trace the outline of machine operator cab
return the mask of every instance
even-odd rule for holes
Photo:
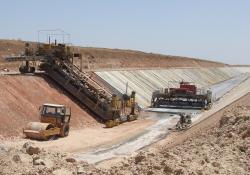
[[[25,128],[24,128],[23,132],[27,138],[35,139],[40,140],[52,140],[56,138],[57,136],[64,137],[68,136],[70,127],[69,125],[71,114],[71,110],[63,105],[55,104],[50,104],[46,103],[48,104],[44,104],[39,108],[40,112],[40,122],[29,122]]]
[[[40,108],[40,112],[41,122],[46,123],[50,123],[54,124],[54,125],[59,127],[64,124],[70,122],[71,110],[71,109],[66,107],[63,105],[58,104],[54,104],[44,103]]]

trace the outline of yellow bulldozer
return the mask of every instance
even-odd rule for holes
[[[71,109],[63,105],[57,104],[51,104],[48,103],[44,104],[39,108],[40,112],[40,122],[32,122],[28,123],[26,127],[24,128],[23,132],[27,138],[35,139],[40,140],[52,140],[59,136],[62,137],[68,136],[69,132],[69,126],[71,115]]]

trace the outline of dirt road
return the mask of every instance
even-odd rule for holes
[[[62,152],[76,153],[77,152],[83,153],[87,151],[90,151],[94,149],[104,147],[108,147],[118,143],[123,142],[139,135],[144,132],[144,130],[155,122],[154,120],[145,119],[141,119],[136,121],[124,123],[124,124],[117,126],[113,128],[104,128],[104,125],[97,126],[89,128],[79,129],[74,130],[70,131],[69,136],[64,138],[58,138],[57,140],[49,141],[38,141],[32,140],[32,142],[38,145],[42,148],[45,148],[52,151],[56,151],[60,150]],[[8,142],[7,141],[8,145],[21,145],[30,140],[28,139],[19,139],[18,141],[13,143],[12,141]]]

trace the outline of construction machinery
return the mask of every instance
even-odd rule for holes
[[[182,108],[191,109],[210,109],[212,105],[212,91],[208,89],[198,89],[196,85],[189,82],[186,82],[182,81],[179,83],[179,87],[175,88],[167,88],[162,91],[158,90],[154,91],[152,95],[151,103],[151,107],[158,108]]]
[[[189,114],[183,113],[178,114],[180,115],[179,121],[177,123],[175,127],[176,130],[178,131],[188,129],[191,125],[192,124],[191,115]]]
[[[112,127],[122,122],[127,121],[135,120],[138,116],[136,108],[135,97],[135,92],[133,91],[130,95],[121,93],[114,89],[113,91],[108,90],[101,86],[98,82],[91,78],[92,72],[82,72],[82,55],[79,53],[75,53],[72,48],[65,44],[58,44],[56,39],[54,43],[50,43],[50,39],[48,44],[42,43],[36,43],[37,47],[32,47],[28,44],[25,45],[25,49],[24,54],[17,56],[7,57],[6,60],[9,61],[20,61],[24,63],[20,66],[19,71],[23,74],[30,73],[34,73],[36,68],[42,71],[75,98],[79,101],[98,117],[98,119],[106,124],[107,127]],[[74,64],[74,60],[75,60],[81,63],[80,68]]]
[[[28,123],[23,132],[27,138],[42,140],[48,140],[53,139],[58,136],[63,137],[68,136],[69,132],[69,125],[71,116],[71,112],[70,108],[63,106],[65,105],[53,104],[43,104],[40,108],[40,122],[32,122]]]
[[[168,128],[169,130],[174,131],[181,131],[186,130],[191,127],[192,123],[191,114],[187,113],[178,113],[179,117],[179,119],[175,126],[174,126],[170,128]]]

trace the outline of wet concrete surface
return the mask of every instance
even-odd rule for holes
[[[156,142],[162,138],[165,137],[169,130],[168,128],[172,126],[178,119],[178,115],[175,115],[167,113],[152,113],[144,112],[144,117],[151,118],[149,119],[157,120],[156,123],[149,127],[145,129],[145,131],[140,135],[135,138],[131,138],[119,144],[115,145],[111,147],[101,148],[100,149],[91,151],[87,153],[81,154],[76,154],[75,157],[78,160],[82,160],[87,161],[87,162],[92,164],[100,162],[104,160],[113,158],[114,157],[123,156],[128,155],[141,149],[151,144]]]
[[[209,87],[212,91],[213,95],[213,99],[216,101],[218,100],[224,95],[239,84],[247,79],[249,75],[248,73],[243,73],[245,74],[242,74],[238,76],[234,77],[230,79],[219,83]]]
[[[147,70],[108,71],[100,71],[95,72],[96,75],[115,89],[121,93],[125,93],[126,91],[130,94],[132,90],[136,91],[136,99],[140,106],[144,108],[150,106],[152,93],[158,89],[162,89],[170,87],[175,87],[176,83],[182,81],[192,82],[196,84],[198,88],[205,87],[220,83],[233,77],[239,76],[242,72],[243,73],[249,70],[244,68],[228,67],[221,67],[217,68],[171,68],[167,69]],[[128,84],[128,88],[126,88],[126,84]]]

